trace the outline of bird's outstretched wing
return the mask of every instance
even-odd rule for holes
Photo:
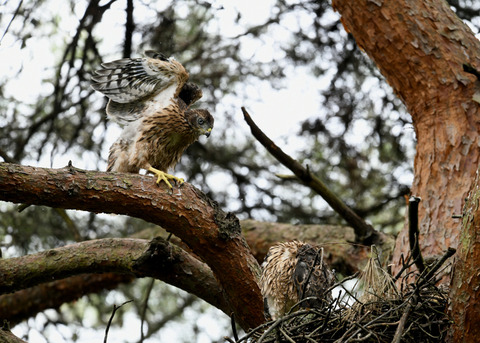
[[[101,64],[103,69],[95,71],[95,75],[92,76],[92,88],[101,92],[114,101],[120,103],[127,103],[146,98],[160,92],[174,83],[178,84],[179,91],[188,79],[188,74],[182,65],[173,58],[167,58],[162,54],[151,51],[145,51],[145,58],[126,58]]]
[[[178,97],[182,88],[187,81],[189,76],[183,65],[173,58],[167,58],[163,54],[152,51],[146,51],[144,58],[126,58],[102,64],[102,69],[96,71],[92,78],[92,88],[106,95],[110,100],[107,109],[107,114],[111,115],[117,121],[122,124],[137,120],[139,117],[150,114],[147,108],[153,104],[154,109],[161,109],[167,107],[171,100]]]

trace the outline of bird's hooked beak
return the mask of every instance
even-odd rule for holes
[[[213,128],[209,128],[205,131],[204,135],[208,138],[210,136],[212,129]]]

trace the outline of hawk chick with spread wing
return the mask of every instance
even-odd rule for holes
[[[182,184],[184,180],[166,173],[174,167],[187,147],[197,140],[202,135],[209,136],[214,124],[213,116],[206,109],[190,109],[190,106],[202,96],[202,92],[195,84],[187,83],[189,75],[183,66],[173,58],[167,58],[162,54],[147,50],[144,58],[126,58],[102,64],[102,69],[96,71],[92,78],[92,88],[106,95],[109,99],[106,110],[108,116],[124,127],[123,132],[110,149],[107,171],[138,173],[140,169],[145,169],[157,175],[157,183],[163,180],[171,189],[170,180],[175,180]]]

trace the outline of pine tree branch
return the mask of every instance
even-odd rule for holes
[[[309,169],[304,167],[297,161],[288,155],[263,133],[259,127],[255,123],[244,107],[241,107],[244,117],[249,126],[254,137],[281,163],[293,172],[298,178],[302,182],[316,192],[354,229],[356,237],[356,242],[367,244],[371,244],[377,241],[379,235],[377,231],[360,217],[351,209],[318,178],[311,173]]]
[[[109,173],[79,170],[70,166],[59,169],[37,168],[4,163],[0,163],[0,200],[96,212],[124,214],[139,218],[161,226],[181,239],[210,267],[221,286],[230,308],[234,311],[239,324],[245,329],[257,326],[264,322],[262,298],[257,283],[260,269],[241,234],[238,219],[232,214],[223,212],[218,205],[193,186],[187,183],[170,191],[164,184],[158,186],[151,177],[133,174]]]

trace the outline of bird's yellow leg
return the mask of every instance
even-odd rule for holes
[[[184,183],[184,179],[180,178],[162,171],[154,168],[150,166],[147,170],[151,172],[156,175],[157,175],[157,179],[156,183],[159,185],[160,181],[164,181],[169,187],[169,188],[173,188],[170,182],[169,183],[169,179],[174,180],[180,184]]]

